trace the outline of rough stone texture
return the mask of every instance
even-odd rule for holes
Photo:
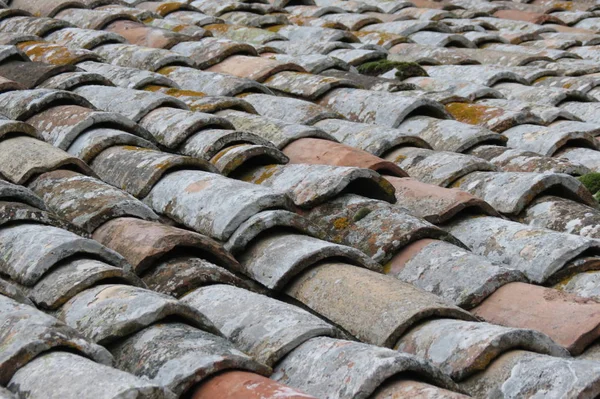
[[[403,209],[382,201],[368,199],[357,195],[347,194],[331,200],[304,213],[307,218],[324,233],[327,240],[356,248],[368,255],[374,260],[382,264],[387,262],[403,247],[413,241],[423,238],[438,238],[457,243],[459,242],[436,227],[420,219],[413,216]]]
[[[155,72],[162,68],[174,65],[183,65],[191,67],[194,66],[194,61],[189,58],[172,51],[158,48],[144,47],[131,44],[125,44],[120,43],[116,44],[106,44],[95,48],[93,51],[112,64],[124,67],[128,67]]]
[[[100,30],[85,29],[75,28],[64,28],[53,32],[46,36],[45,39],[52,42],[63,45],[68,45],[77,48],[92,49],[103,44],[119,42],[122,43],[126,42],[126,39],[119,35],[114,33]]]
[[[446,151],[435,151],[427,149],[411,147],[401,147],[386,154],[385,159],[394,162],[408,173],[412,177],[425,183],[436,185],[443,187],[447,187],[465,175],[470,176],[475,172],[480,171],[495,171],[496,167],[488,162],[475,156]],[[479,196],[486,200],[486,198]]]
[[[149,131],[152,135],[155,141],[168,148],[175,150],[192,135],[207,128],[212,128],[233,129],[233,125],[224,118],[200,112],[195,112],[170,108],[157,108],[140,120],[140,125]]]
[[[51,213],[20,202],[6,201],[0,201],[0,225],[12,224],[25,222],[26,223],[36,223],[54,226],[64,228],[68,230],[74,230],[79,232],[77,228],[61,220]]]
[[[29,291],[29,296],[35,303],[39,307],[49,310],[55,310],[69,300],[74,296],[92,286],[100,284],[104,281],[111,282],[119,281],[124,284],[131,285],[140,286],[144,285],[134,274],[121,268],[112,266],[102,262],[90,259],[76,259],[66,261],[43,276]]]
[[[557,106],[562,102],[567,100],[574,101],[591,102],[596,100],[591,96],[586,94],[578,90],[572,90],[555,87],[545,87],[527,86],[516,83],[499,83],[493,87],[500,91],[507,99],[535,103],[540,105]]]
[[[397,129],[363,123],[348,121],[340,119],[326,119],[316,122],[314,126],[326,132],[341,142],[350,146],[366,151],[375,155],[380,156],[396,147],[407,146],[411,146],[425,148],[431,148],[429,143],[425,140],[419,137],[414,133],[401,128]]]
[[[382,384],[372,397],[374,399],[400,399],[405,397],[409,397],[415,399],[464,399],[470,397],[465,395],[434,386],[426,383],[405,379],[401,377],[398,377]]]
[[[402,81],[407,84],[413,84],[425,91],[430,92],[445,92],[450,99],[452,96],[465,98],[471,102],[480,98],[503,98],[502,94],[498,91],[494,89],[479,83],[475,83],[465,80],[451,80],[428,77],[412,77]]]
[[[367,169],[322,165],[290,164],[288,165],[271,165],[253,169],[242,176],[242,180],[270,187],[279,192],[286,192],[298,207],[309,208],[324,202],[344,192],[357,194],[394,203],[395,199],[393,186],[377,173]]]
[[[453,318],[475,320],[470,314],[454,306],[442,301],[436,296],[389,276],[382,275],[369,270],[340,263],[326,263],[306,271],[300,276],[286,289],[286,293],[345,329],[362,341],[376,345],[392,347],[402,334],[421,320],[432,317]]]
[[[256,238],[238,258],[245,274],[272,290],[281,290],[299,273],[319,262],[336,259],[342,259],[348,262],[377,271],[381,271],[381,266],[356,249],[331,243],[308,236],[278,231],[271,231]]]
[[[296,140],[303,138],[321,138],[327,140],[335,140],[333,137],[318,128],[300,124],[291,123],[287,123],[282,120],[248,113],[234,110],[224,110],[216,113],[219,116],[223,117],[231,123],[239,131],[247,131],[257,135],[270,142],[278,148],[282,149]]]
[[[17,0],[11,2],[11,6],[17,9],[23,10],[35,15],[46,17],[51,17],[63,9],[71,7],[82,7],[84,3],[74,0],[61,0],[39,1]]]
[[[74,169],[90,175],[94,175],[92,171],[84,162],[53,146],[42,141],[26,136],[17,137],[6,139],[0,142],[0,176],[5,178],[16,184],[23,184],[30,180],[34,176],[63,167]]]
[[[397,129],[408,135],[415,135],[426,141],[434,150],[443,151],[464,152],[472,147],[484,144],[493,144],[502,145],[507,142],[505,137],[484,128],[450,120],[442,120],[426,116],[419,116],[406,119]]]
[[[237,42],[246,43],[254,45],[263,45],[276,40],[286,40],[286,38],[274,32],[266,30],[242,25],[226,24],[212,24],[204,26],[206,30],[212,33],[214,37],[232,40]]]
[[[82,97],[71,92],[46,89],[27,90],[13,91],[0,94],[0,108],[3,110],[3,114],[10,119],[21,120],[25,120],[56,103],[64,104],[68,103],[85,107],[94,108],[91,104]]]
[[[285,63],[262,57],[253,57],[242,55],[232,55],[221,62],[208,68],[208,71],[232,75],[242,78],[247,78],[259,82],[263,82],[268,79],[270,83],[266,85],[271,88],[271,86],[280,86],[274,82],[279,82],[285,85],[286,80],[285,77],[296,76],[300,72],[305,72],[303,68],[298,65],[291,63]],[[294,72],[285,72],[287,71],[296,71]]]
[[[226,241],[237,228],[247,219],[260,211],[268,209],[287,208],[291,206],[289,199],[283,194],[272,189],[230,179],[214,174],[198,171],[175,171],[162,178],[154,187],[144,201],[158,212],[166,215],[187,227],[221,241]],[[232,196],[233,191],[236,195]]]
[[[237,262],[219,243],[203,235],[171,226],[127,217],[110,220],[94,232],[93,238],[109,248],[121,254],[133,267],[136,274],[141,275],[156,264],[158,260],[177,250],[185,252],[189,256],[196,254],[200,257],[207,257],[219,265],[235,269],[239,269]]]
[[[0,295],[0,320],[3,326],[3,333],[0,342],[3,348],[0,358],[0,381],[5,386],[18,370],[40,354],[51,349],[63,347],[82,354],[104,364],[111,364],[113,358],[108,351],[84,338],[80,333],[56,319],[30,306],[19,303],[7,297]]]
[[[124,216],[130,216],[150,220],[155,220],[159,217],[146,205],[130,195],[97,179],[66,170],[57,170],[57,171],[45,173],[30,184],[30,188],[41,197],[51,210],[61,217],[91,233],[104,223],[112,219]]]
[[[504,100],[485,99],[473,104],[453,102],[446,105],[446,110],[457,120],[467,124],[478,125],[493,131],[500,133],[510,128],[518,125],[527,123],[536,124],[544,124],[544,120],[531,110],[531,106],[526,103],[516,103],[512,102],[507,104]],[[564,110],[551,108],[550,111],[557,111],[548,116],[548,123],[559,116],[564,116],[559,113]],[[548,109],[545,106],[543,110]]]
[[[600,279],[600,273],[596,271],[589,271],[574,275],[561,281],[553,287],[558,290],[576,295],[580,297],[593,299],[597,300],[600,299],[600,286],[598,283]]]
[[[151,138],[150,134],[142,129],[131,120],[117,113],[97,111],[87,108],[75,105],[64,105],[53,107],[38,113],[34,116],[28,119],[27,122],[36,128],[41,134],[44,140],[53,145],[67,151],[80,135],[87,133],[88,130],[100,125],[108,125],[112,128],[117,128],[125,132],[129,132],[147,139]]]
[[[152,382],[168,388],[173,392],[180,395],[189,390],[192,386],[214,374],[227,370],[246,370],[265,375],[270,374],[270,369],[252,359],[247,355],[236,349],[230,342],[225,339],[184,324],[175,322],[153,325],[129,337],[112,347],[111,351],[115,357],[115,366],[122,370],[127,371],[137,376],[147,378]]]
[[[473,314],[491,323],[510,327],[534,329],[547,335],[574,355],[579,354],[598,337],[600,320],[600,304],[596,301],[556,290],[523,283],[510,283],[499,289],[480,305],[472,310]],[[568,318],[570,323],[563,323],[564,318]]]
[[[91,163],[93,170],[105,181],[128,192],[138,198],[144,198],[163,177],[171,171],[184,168],[188,170],[199,170],[216,173],[216,168],[209,163],[201,159],[173,154],[136,147],[124,146],[116,146],[108,149],[99,154]]]
[[[571,175],[584,175],[591,172],[588,168],[576,162],[572,162],[564,158],[556,158],[541,156],[535,153],[527,151],[511,149],[504,147],[483,145],[475,148],[470,152],[471,154],[489,161],[506,172],[517,172],[540,173],[548,172],[555,173],[563,173]]]
[[[581,204],[568,199],[552,196],[543,196],[538,198],[523,211],[519,218],[522,222],[537,227],[546,228],[567,233],[580,235],[585,237],[594,238],[600,238],[600,214],[598,209]]]
[[[501,213],[515,215],[521,212],[537,197],[546,192],[556,192],[563,197],[573,198],[578,202],[594,207],[598,206],[587,189],[576,179],[566,174],[550,173],[536,173],[500,172],[496,173],[482,172],[473,172],[454,182],[453,187],[466,191],[486,201]]]
[[[313,223],[299,214],[283,210],[267,210],[254,215],[240,225],[224,245],[227,250],[234,254],[242,252],[251,241],[265,231],[275,227],[286,228],[290,228],[311,236],[320,238],[324,237],[323,232],[318,229]]]
[[[320,74],[327,76],[345,80],[353,83],[358,86],[358,88],[378,91],[397,92],[407,90],[412,90],[417,88],[417,86],[411,83],[398,82],[398,80],[364,75],[358,73],[333,69],[333,70],[324,71]]]
[[[92,73],[81,71],[75,71],[73,72],[65,72],[59,75],[54,76],[40,83],[37,87],[43,89],[65,90],[70,91],[79,86],[88,84],[91,85],[98,85],[113,86],[112,82],[103,76],[96,73]]]
[[[215,157],[221,152],[241,144],[247,144],[256,145],[272,149],[277,151],[269,142],[253,133],[236,130],[212,129],[208,128],[194,134],[183,143],[179,149],[179,152],[197,158],[209,161]]]
[[[472,54],[467,54],[454,48],[450,49],[413,43],[400,43],[390,48],[389,60],[403,62],[414,62],[427,65],[457,65],[478,64],[482,63],[474,58]]]
[[[541,396],[549,398],[574,397],[592,397],[600,393],[600,382],[598,378],[598,362],[559,358],[522,351],[512,351],[500,357],[491,367],[461,384],[460,386],[475,397],[486,397],[490,395],[500,395],[507,398],[517,398],[525,396]]]
[[[269,54],[268,57],[285,62],[292,62],[304,68],[308,73],[319,74],[323,73],[326,75],[328,71],[334,70],[345,71],[349,70],[350,66],[341,60],[333,57],[321,54],[305,54],[301,55],[281,54]],[[270,45],[280,43],[279,41],[269,43]]]
[[[434,320],[422,324],[413,329],[401,338],[396,346],[399,351],[409,353],[431,362],[455,380],[461,381],[487,368],[499,355],[514,349],[521,349],[558,357],[568,357],[569,353],[539,331],[504,327],[482,322],[469,322],[453,320]]]
[[[30,62],[24,53],[20,53],[27,61],[19,59],[17,54],[14,55],[0,65],[0,72],[3,78],[13,81],[20,85],[19,89],[23,88],[32,89],[51,78],[76,70],[76,68],[70,65],[53,65],[40,62]],[[14,60],[15,56],[18,59]],[[5,88],[7,88],[5,83]]]
[[[116,12],[112,12],[108,10],[92,10],[80,8],[69,8],[58,13],[54,16],[59,20],[68,22],[72,26],[76,26],[82,29],[100,30],[115,20],[123,19],[136,21],[136,18],[125,13]]]
[[[83,238],[72,233],[55,227],[36,224],[20,224],[1,228],[0,233],[0,250],[1,255],[0,264],[2,272],[23,285],[30,286],[36,283],[47,272],[55,266],[62,260],[76,254],[86,254],[93,257],[102,259],[108,263],[125,269],[129,268],[125,260],[118,254],[95,241]]]
[[[114,85],[125,88],[136,89],[142,89],[148,85],[158,85],[175,88],[179,88],[177,84],[164,76],[157,73],[148,71],[97,62],[89,61],[78,63],[78,67],[86,71],[96,73],[109,79]]]
[[[200,288],[181,298],[183,302],[197,309],[208,316],[227,338],[231,340],[236,346],[260,362],[270,366],[274,365],[305,341],[318,336],[336,336],[340,333],[336,328],[301,308],[262,295],[238,288],[226,285],[212,285],[214,286]]]
[[[369,31],[375,31],[396,34],[402,36],[408,36],[414,33],[425,30],[444,32],[450,32],[450,28],[445,24],[433,21],[406,20],[398,21],[370,25],[362,29]]]
[[[426,291],[431,292],[450,302],[467,309],[477,305],[498,288],[508,283],[516,281],[527,281],[522,273],[491,262],[484,257],[473,253],[455,245],[443,241],[428,239],[423,239],[405,247],[393,257],[384,269],[385,273],[395,276],[401,280],[414,285]]]
[[[178,317],[184,320],[188,324],[214,334],[221,335],[217,328],[201,313],[169,296],[138,287],[112,284],[96,286],[80,293],[67,302],[57,313],[57,317],[76,329],[95,342],[105,345],[139,331],[168,317]]]
[[[408,209],[411,214],[423,218],[431,223],[438,224],[448,221],[462,212],[467,212],[472,211],[494,216],[498,215],[495,209],[486,202],[464,191],[456,189],[450,189],[424,183],[411,178],[407,178],[385,177],[396,188],[396,206],[402,207]]]
[[[336,119],[343,118],[340,114],[323,106],[299,99],[272,96],[261,94],[250,94],[243,97],[247,101],[258,111],[260,115],[288,122],[308,125],[312,125],[321,120],[333,118]]]
[[[163,49],[168,49],[177,44],[183,42],[194,40],[194,38],[183,33],[151,26],[138,22],[126,20],[117,20],[107,25],[104,29],[109,32],[113,32],[125,38],[130,43],[141,47],[145,47]]]
[[[393,128],[397,128],[409,114],[417,114],[434,116],[443,119],[451,119],[450,115],[446,112],[441,104],[432,100],[409,96],[404,96],[400,93],[387,93],[357,89],[337,88],[328,93],[318,100],[319,104],[340,113],[352,121],[377,124]]]
[[[492,261],[505,264],[509,268],[520,270],[534,283],[551,282],[585,270],[587,263],[580,265],[576,263],[569,265],[569,263],[587,251],[594,253],[598,250],[598,242],[580,236],[556,232],[542,228],[538,228],[502,219],[483,216],[474,218],[454,221],[444,227],[449,232],[458,238],[476,253],[484,256]]]
[[[43,200],[39,197],[32,191],[22,186],[17,185],[7,182],[3,180],[0,180],[0,200],[7,201],[18,201],[31,206],[43,210],[47,209]]]
[[[508,146],[530,151],[543,155],[550,156],[554,155],[559,149],[570,144],[575,144],[579,146],[585,145],[591,148],[597,149],[598,147],[594,138],[598,133],[599,125],[583,123],[574,121],[558,121],[547,127],[532,125],[522,125],[514,127],[503,132],[508,138]]]
[[[223,149],[213,157],[210,161],[220,173],[226,176],[233,175],[245,170],[249,167],[253,167],[261,165],[266,165],[279,164],[283,165],[289,163],[289,158],[282,152],[270,144],[266,146],[253,144],[237,144]]]
[[[198,68],[205,69],[217,64],[234,55],[238,55],[247,54],[253,56],[257,55],[255,48],[251,45],[225,39],[213,38],[205,38],[197,42],[190,42],[180,43],[172,47],[172,51],[176,52],[192,59]]]
[[[16,33],[27,35],[34,35],[42,37],[51,32],[65,27],[69,27],[73,26],[69,22],[54,18],[40,17],[39,18],[26,16],[14,16],[12,17],[3,19],[0,23],[0,31]]]
[[[213,377],[198,387],[193,394],[192,399],[211,399],[217,397],[224,399],[259,399],[284,397],[287,399],[317,399],[314,397],[306,394],[295,389],[278,383],[268,378],[263,377],[257,374],[239,371],[229,371]]]
[[[359,87],[353,81],[329,76],[313,75],[305,73],[295,72],[280,72],[275,75],[270,77],[264,81],[265,85],[273,91],[300,98],[311,101],[316,99],[336,88],[345,87],[349,87],[354,88]]]
[[[249,79],[235,77],[230,75],[202,71],[193,68],[177,66],[161,68],[158,72],[166,76],[188,90],[192,90],[215,96],[235,96],[247,92],[271,94],[271,91],[263,85]]]
[[[578,147],[573,148],[566,148],[563,150],[558,152],[556,156],[563,158],[569,161],[574,162],[580,163],[584,165],[590,169],[596,172],[600,170],[600,152],[594,149]]]
[[[399,167],[391,162],[390,162],[361,150],[347,145],[325,140],[313,138],[303,138],[295,141],[284,148],[283,153],[289,157],[291,163],[298,164],[321,164],[337,166],[359,167],[368,169],[394,176],[403,177],[409,176]]]
[[[276,381],[296,387],[316,396],[330,398],[364,399],[369,397],[377,388],[381,384],[389,378],[402,373],[413,373],[422,378],[447,388],[456,389],[452,381],[429,363],[411,355],[399,353],[389,349],[366,344],[322,337],[312,339],[301,345],[276,366],[272,378]]]
[[[0,140],[7,136],[9,136],[16,133],[17,134],[27,135],[36,138],[41,138],[40,134],[30,125],[26,123],[18,121],[10,120],[0,115]]]
[[[187,109],[187,106],[181,100],[158,93],[114,87],[100,86],[92,86],[79,87],[73,91],[84,97],[101,110],[118,113],[136,122],[140,121],[146,115],[153,110],[160,107],[170,107],[174,108]],[[118,97],[121,101],[113,101]]]
[[[89,50],[73,48],[70,47],[42,41],[38,42],[33,41],[21,43],[18,46],[32,61],[46,63],[56,65],[74,65],[81,62],[88,61],[102,61],[102,58],[97,54]]]
[[[156,146],[150,142],[138,136],[120,130],[107,128],[93,128],[86,131],[76,138],[67,150],[71,154],[76,156],[86,162],[92,161],[95,157],[106,149],[115,146],[129,146],[140,147],[148,149],[157,150]]]
[[[10,389],[20,395],[25,395],[31,399],[77,399],[89,395],[98,399],[126,398],[130,397],[138,399],[175,399],[175,395],[164,388],[143,379],[135,377],[128,373],[96,363],[80,356],[63,352],[51,352],[37,358],[19,370],[12,379],[9,385]]]
[[[26,296],[25,292],[11,282],[9,282],[1,278],[0,279],[0,294],[5,297],[9,298],[24,305],[35,306],[31,300]]]
[[[261,290],[256,283],[241,277],[223,268],[203,259],[191,256],[180,256],[178,257],[173,257],[157,262],[154,268],[146,272],[142,277],[142,279],[149,289],[178,298],[200,287],[216,284],[227,284],[252,290]]]

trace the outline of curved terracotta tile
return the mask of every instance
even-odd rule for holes
[[[351,166],[375,170],[377,172],[399,177],[406,177],[409,175],[395,164],[356,148],[343,144],[321,139],[311,138],[301,138],[289,144],[283,149],[283,153],[289,157],[291,163],[324,164],[338,166]]]
[[[240,371],[229,371],[213,377],[199,386],[192,394],[191,399],[212,399],[216,398],[225,399],[280,399],[284,394],[286,399],[316,399],[316,398],[257,374]]]
[[[600,302],[583,298],[556,290],[524,283],[511,283],[500,288],[480,305],[472,310],[473,314],[491,323],[512,327],[527,328],[540,331],[548,335],[556,342],[566,348],[574,355],[580,354],[583,350],[600,336]]]
[[[441,187],[435,185],[423,183],[411,178],[399,178],[386,175],[386,179],[393,185],[396,190],[397,205],[406,208],[415,215],[421,217],[434,224],[439,224],[449,220],[461,212],[467,210],[475,212],[494,216],[498,214],[491,205],[481,199],[461,190]]]

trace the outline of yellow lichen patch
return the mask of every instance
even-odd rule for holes
[[[157,18],[150,17],[145,19],[142,22],[145,24],[150,24]]]
[[[164,17],[169,14],[180,9],[182,4],[180,3],[175,2],[172,2],[168,3],[163,3],[161,4],[156,8],[156,12],[160,15]]]
[[[212,164],[216,164],[222,157],[232,150],[238,147],[246,145],[247,144],[238,144],[226,148],[217,153],[210,161]]]
[[[537,83],[541,82],[548,79],[551,76],[544,76],[542,77],[541,77],[535,80],[534,83],[534,84]]]
[[[46,42],[32,41],[19,43],[17,46],[33,61],[49,63],[56,65],[67,65],[72,63],[76,57],[67,47]]]
[[[445,106],[447,111],[458,121],[474,125],[480,125],[492,119],[500,116],[503,114],[503,110],[499,108],[493,108],[475,104],[461,103],[450,103]]]
[[[145,148],[130,145],[126,145],[121,147],[123,150],[134,151],[153,151],[153,150]]]
[[[255,177],[251,174],[242,177],[242,181],[243,180],[247,182],[251,182],[257,184],[261,184],[266,180],[270,178],[277,170],[276,167],[278,166],[274,164],[272,165],[268,165],[263,168],[265,171],[257,178],[253,178]]]
[[[382,270],[383,272],[383,274],[389,274],[391,271],[392,265],[392,261],[390,261],[385,264],[384,265]]]
[[[348,219],[344,217],[340,217],[340,218],[335,219],[333,223],[334,227],[339,230],[347,228],[350,224],[349,220]]]
[[[378,37],[376,45],[382,45],[389,41],[395,41],[399,40],[403,42],[407,42],[408,40],[406,37],[394,34],[388,33],[379,32],[365,31],[352,31],[352,34],[360,38],[370,36],[376,36]]]
[[[276,25],[272,26],[265,28],[266,30],[277,33],[280,30],[286,26],[287,25]]]
[[[144,91],[158,92],[175,97],[201,97],[205,96],[205,93],[189,90],[184,90],[162,86],[156,85],[148,85],[143,88]]]
[[[475,370],[483,370],[490,364],[492,360],[496,358],[498,355],[497,351],[491,350],[492,351],[485,352],[483,355],[476,359],[472,366]]]
[[[179,32],[185,29],[188,25],[177,25],[171,28],[171,30],[175,32]]]
[[[223,34],[228,32],[231,26],[226,24],[213,24],[202,27],[204,28],[204,29],[209,31],[213,33],[213,34],[218,33]]]
[[[167,76],[176,70],[177,67],[173,66],[165,66],[167,67],[163,67],[156,71],[158,73]]]

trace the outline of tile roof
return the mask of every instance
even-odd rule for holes
[[[335,399],[593,397],[600,395],[600,48],[600,5],[590,0],[413,0],[0,0],[0,399],[51,398]]]

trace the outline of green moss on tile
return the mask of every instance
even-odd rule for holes
[[[590,173],[579,177],[579,179],[586,188],[593,194],[600,192],[600,173]]]

